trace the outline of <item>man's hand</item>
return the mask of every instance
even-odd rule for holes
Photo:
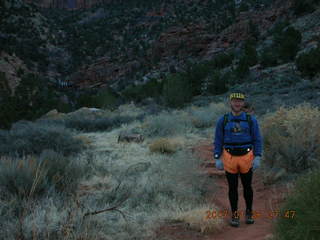
[[[222,163],[221,159],[215,159],[215,164],[217,169],[219,170],[223,170],[224,168],[223,161]]]
[[[253,167],[252,165],[253,169],[254,170],[260,167],[261,157],[262,156],[255,156],[254,160],[253,161]]]

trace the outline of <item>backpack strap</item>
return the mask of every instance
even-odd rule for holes
[[[252,122],[251,115],[247,113],[246,114],[246,118],[249,124],[250,130],[249,129],[250,133],[250,137],[252,134],[252,130],[251,132],[252,126]]]
[[[225,127],[228,121],[228,113],[224,114],[223,130],[222,128],[223,131],[223,137],[225,133]]]

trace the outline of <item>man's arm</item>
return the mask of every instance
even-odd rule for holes
[[[262,156],[262,137],[260,133],[260,130],[258,122],[256,118],[254,117],[252,117],[253,124],[252,128],[252,137],[254,149],[253,150],[254,156]]]
[[[214,158],[216,159],[220,158],[221,152],[222,154],[223,140],[223,119],[225,118],[221,117],[218,121],[216,125],[215,132],[215,136],[213,144],[214,148],[213,155],[214,153]]]

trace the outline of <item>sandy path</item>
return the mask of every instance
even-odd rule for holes
[[[222,231],[218,233],[203,234],[201,233],[189,230],[181,223],[169,224],[160,228],[161,236],[166,236],[166,239],[188,239],[193,240],[197,239],[206,240],[245,240],[249,239],[260,240],[264,240],[268,239],[272,233],[272,224],[280,217],[284,217],[284,212],[277,216],[277,212],[280,208],[281,203],[285,200],[285,196],[290,190],[287,185],[283,184],[264,185],[261,170],[257,169],[253,174],[252,184],[254,193],[253,200],[253,209],[260,215],[255,218],[255,224],[246,224],[245,221],[244,216],[240,216],[240,226],[236,228],[228,225],[230,219],[229,215],[225,217],[221,216],[224,220]],[[191,149],[203,160],[204,166],[204,170],[212,179],[212,181],[216,183],[214,187],[216,192],[209,201],[213,202],[222,210],[230,211],[230,205],[228,197],[228,184],[224,171],[215,169],[214,163],[212,157],[212,143],[209,141],[203,141]],[[243,189],[240,177],[239,175],[238,192],[238,211],[245,211],[245,201],[243,197]],[[290,218],[286,219],[290,222]]]

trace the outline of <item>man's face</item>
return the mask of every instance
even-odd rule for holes
[[[236,112],[240,112],[242,109],[244,105],[244,100],[242,99],[234,98],[230,100],[230,104],[233,111]]]

